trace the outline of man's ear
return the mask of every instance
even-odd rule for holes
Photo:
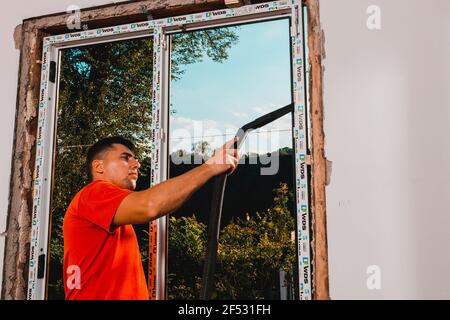
[[[97,159],[92,161],[92,166],[93,174],[97,173],[98,174],[103,174],[104,171],[103,160],[97,160]]]

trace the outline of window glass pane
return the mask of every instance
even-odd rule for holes
[[[278,20],[176,34],[171,39],[171,64],[169,139],[169,150],[170,154],[169,177],[175,177],[197,166],[217,148],[234,136],[238,128],[260,116],[291,103],[291,81],[289,19]],[[288,115],[251,133],[241,148],[241,164],[233,175],[229,177],[225,192],[213,299],[295,299],[294,279],[296,264],[296,253],[293,233],[295,229],[295,200],[292,133],[292,115]],[[212,185],[212,180],[195,194],[186,204],[170,216],[169,223],[168,262],[168,299],[198,299],[200,290],[206,244],[206,231],[211,202]],[[196,61],[182,61],[179,53],[190,49]]]
[[[98,140],[105,137],[119,135],[132,140],[136,146],[136,154],[141,163],[140,174],[136,190],[141,190],[149,187],[150,155],[150,140],[153,44],[152,37],[141,38],[91,45],[61,50],[60,67],[55,155],[51,210],[50,260],[48,282],[48,299],[63,299],[64,295],[62,262],[63,252],[62,224],[65,212],[75,194],[88,183],[85,165],[87,148]],[[135,226],[145,271],[147,269],[148,225]]]

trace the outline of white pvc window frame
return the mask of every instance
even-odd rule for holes
[[[170,74],[170,54],[167,43],[169,35],[182,31],[216,27],[268,20],[285,17],[290,19],[292,84],[292,97],[295,105],[293,134],[295,154],[296,208],[297,225],[296,236],[298,259],[298,285],[299,299],[304,300],[312,299],[310,213],[308,171],[305,165],[308,153],[307,118],[303,17],[302,0],[291,0],[265,3],[167,18],[47,37],[43,40],[43,49],[37,137],[33,201],[28,288],[27,299],[45,299],[48,258],[51,190],[56,130],[56,117],[59,76],[59,60],[60,50],[78,46],[142,37],[153,36],[153,63],[152,116],[151,187],[167,179],[168,165],[168,139],[167,134],[169,111],[168,101]],[[152,275],[155,285],[150,295],[157,299],[166,298],[167,217],[163,217],[151,223],[151,228],[157,230],[156,247],[156,275]],[[45,259],[44,270],[38,270],[39,257]],[[148,252],[151,257],[155,252]]]

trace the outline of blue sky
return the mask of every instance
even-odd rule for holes
[[[185,73],[180,80],[171,82],[171,97],[172,109],[176,109],[176,114],[172,115],[170,121],[171,135],[171,152],[180,149],[189,150],[190,143],[201,140],[207,140],[214,148],[220,146],[225,140],[224,133],[230,139],[239,127],[259,116],[291,102],[289,28],[288,19],[279,20],[239,26],[236,31],[239,37],[239,42],[229,50],[229,59],[221,63],[214,62],[206,56],[202,62],[186,66]],[[242,150],[246,152],[268,152],[284,146],[292,146],[290,136],[291,116],[289,115],[261,129],[260,133],[249,136],[247,146]]]

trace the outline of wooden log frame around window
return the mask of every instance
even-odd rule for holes
[[[37,121],[37,108],[39,98],[42,44],[43,38],[48,35],[71,32],[66,27],[68,13],[61,13],[24,20],[16,29],[14,35],[16,49],[20,49],[20,61],[12,160],[3,276],[1,299],[25,299],[27,290],[33,192],[33,183],[35,160]],[[327,179],[327,162],[324,151],[322,84],[323,73],[322,62],[324,54],[322,33],[319,16],[319,0],[304,0],[308,8],[309,28],[308,33],[309,61],[311,66],[310,87],[310,117],[312,140],[312,181],[311,200],[312,216],[313,284],[313,299],[329,299],[326,218],[325,186]],[[150,17],[159,18],[225,8],[224,0],[149,0],[145,1],[131,1],[80,10],[82,26],[92,29],[146,20]],[[267,1],[240,1],[247,4]]]

